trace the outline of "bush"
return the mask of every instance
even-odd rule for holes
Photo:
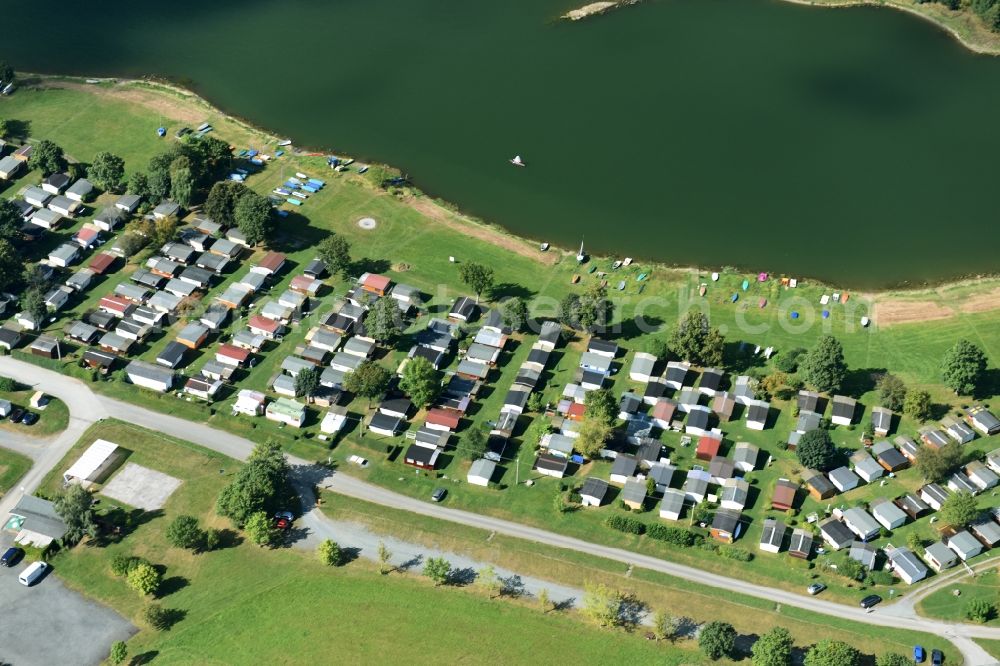
[[[656,523],[646,527],[646,534],[651,538],[683,547],[690,547],[696,544],[699,536],[686,529]]]
[[[802,348],[793,348],[787,352],[780,354],[775,358],[774,365],[776,369],[782,372],[789,373],[795,372],[798,368],[799,361],[801,356],[807,352]]]
[[[123,553],[116,553],[111,560],[111,570],[114,575],[119,576],[127,576],[139,565],[149,563],[143,558]]]
[[[151,565],[147,563],[140,563],[127,574],[127,584],[142,595],[149,595],[155,593],[161,583],[162,575]]]
[[[985,599],[972,599],[966,604],[965,611],[965,617],[970,620],[979,623],[985,623],[992,619],[996,613],[996,609],[994,605]]]
[[[170,621],[170,613],[160,605],[155,603],[151,603],[144,608],[143,613],[143,620],[152,628],[158,630],[163,630],[169,627]]]
[[[896,583],[896,577],[888,571],[884,570],[878,570],[876,571],[871,571],[868,575],[867,581],[871,585],[881,585],[888,586]]]
[[[213,528],[209,528],[204,531],[203,537],[204,535],[203,547],[206,552],[212,551],[219,547],[221,539],[221,532],[217,529]]]
[[[169,543],[175,547],[185,549],[196,550],[204,544],[205,537],[199,526],[198,521],[195,517],[188,515],[179,515],[168,526],[165,533],[166,538]]]
[[[640,535],[644,533],[646,528],[643,523],[635,519],[618,515],[610,515],[605,522],[607,526],[622,532]]]
[[[739,547],[728,546],[719,549],[719,553],[725,558],[743,562],[748,562],[752,560],[754,556],[752,553]]]
[[[341,550],[338,544],[330,539],[326,539],[317,546],[317,556],[322,563],[329,566],[339,566],[342,560],[342,555]]]
[[[109,661],[113,664],[120,664],[124,662],[127,657],[128,651],[126,643],[122,641],[117,641],[112,646],[109,655]]]

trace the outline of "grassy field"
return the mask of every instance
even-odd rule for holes
[[[784,626],[791,632],[798,646],[809,647],[819,635],[848,642],[870,655],[891,651],[905,652],[916,643],[938,646],[946,652],[952,651],[951,646],[938,638],[915,632],[885,632],[881,629],[786,607],[777,607],[771,602],[710,587],[693,587],[689,582],[666,575],[642,569],[627,570],[621,563],[469,528],[368,503],[332,493],[324,493],[323,511],[334,518],[368,525],[373,531],[433,547],[458,552],[530,575],[569,585],[581,585],[583,581],[604,583],[612,587],[633,593],[652,609],[703,621],[708,618],[731,622],[743,636],[759,635],[776,625]]]
[[[611,292],[616,304],[616,325],[609,334],[630,351],[642,349],[652,337],[665,337],[682,313],[694,307],[707,312],[727,338],[727,368],[735,373],[771,368],[760,355],[746,357],[739,347],[771,346],[780,354],[796,347],[809,348],[821,334],[834,334],[842,341],[851,371],[844,392],[861,399],[860,424],[865,423],[877,402],[872,377],[888,369],[912,386],[930,390],[939,417],[967,403],[940,385],[939,359],[959,337],[981,344],[994,368],[1000,363],[1000,309],[995,309],[998,280],[907,293],[853,294],[846,304],[820,306],[820,297],[837,290],[803,280],[796,289],[727,271],[714,283],[706,272],[644,265],[613,271],[610,281],[625,280],[626,290]],[[750,580],[800,590],[818,578],[831,585],[830,596],[852,603],[866,591],[817,565],[756,551],[762,520],[773,515],[766,506],[775,479],[801,475],[793,456],[779,447],[794,423],[792,404],[775,399],[772,424],[762,433],[747,430],[742,420],[726,423],[725,455],[737,441],[752,441],[773,458],[773,463],[747,477],[753,482],[742,546],[758,555],[747,565],[614,532],[602,525],[608,514],[623,511],[616,506],[558,515],[552,505],[561,483],[531,473],[533,450],[516,447],[498,473],[495,487],[483,489],[462,482],[469,463],[457,451],[448,452],[437,475],[416,475],[395,458],[406,440],[364,436],[352,425],[334,446],[316,439],[321,411],[311,407],[306,427],[296,431],[262,420],[228,415],[236,388],[267,389],[283,358],[295,350],[320,315],[334,308],[349,286],[341,277],[331,279],[315,311],[278,343],[270,343],[251,372],[243,371],[214,406],[151,393],[117,381],[95,381],[94,388],[109,395],[219,427],[255,440],[275,438],[289,451],[311,460],[362,454],[374,462],[368,470],[343,469],[412,496],[426,497],[433,488],[448,481],[450,504],[512,519],[726,573],[738,570]],[[535,316],[552,317],[558,299],[591,286],[597,277],[580,268],[568,253],[539,253],[537,248],[490,227],[474,223],[407,189],[391,194],[374,187],[365,176],[329,171],[322,157],[298,156],[277,160],[247,182],[266,193],[296,171],[321,175],[329,185],[282,221],[271,247],[287,253],[291,266],[269,292],[278,295],[313,256],[313,245],[332,230],[350,239],[359,270],[376,270],[430,294],[425,312],[413,322],[396,349],[386,351],[381,361],[393,369],[410,345],[411,335],[468,290],[461,284],[455,262],[474,260],[494,267],[497,286],[491,298],[517,294],[531,299]],[[267,147],[270,139],[226,119],[196,99],[146,86],[83,86],[74,82],[49,81],[45,90],[24,89],[0,101],[0,116],[30,121],[31,138],[49,138],[65,146],[75,159],[86,161],[103,148],[125,156],[128,170],[144,167],[146,159],[172,139],[155,139],[154,128],[165,125],[171,138],[176,128],[208,120],[236,147]],[[495,420],[508,389],[535,336],[516,336],[462,426]],[[572,380],[585,340],[577,338],[553,354],[541,391],[549,402],[556,401],[564,385]],[[915,489],[920,479],[910,470],[883,485],[864,486],[831,502],[831,506],[849,506]],[[57,333],[134,270],[126,266],[72,305],[48,330]],[[674,432],[661,436],[672,461],[683,470],[692,465],[692,452]],[[182,320],[137,349],[138,357],[151,361],[182,325]],[[77,355],[70,353],[63,364],[17,353],[18,357],[88,379],[91,375],[77,367]],[[264,254],[260,248],[203,297],[206,303]],[[835,441],[846,449],[858,448],[862,425],[832,430]],[[189,358],[183,372],[194,373],[212,354],[219,338]],[[576,471],[572,484],[590,475],[607,477],[608,463],[596,462]],[[620,358],[613,386],[616,394],[629,387],[627,358]],[[908,531],[930,529],[925,518],[877,543],[904,542]],[[1000,391],[995,369],[982,396],[988,404]],[[806,499],[795,521],[829,507]],[[1000,445],[1000,438],[978,439],[970,448],[984,452]],[[366,401],[356,399],[349,407],[355,421],[368,412]],[[38,178],[29,173],[6,190],[7,197]],[[896,432],[913,435],[919,425],[904,417]],[[356,223],[363,216],[378,220],[375,230],[362,230]],[[53,245],[83,222],[46,237]],[[598,270],[612,271],[608,258],[592,259]],[[865,329],[858,324],[862,315],[874,315],[875,324]],[[538,415],[523,416],[517,435]],[[654,511],[637,516],[648,523],[657,519]],[[537,482],[531,488],[514,482],[530,478]],[[697,294],[701,283],[709,289],[704,299]],[[986,495],[982,504],[996,504],[995,496]],[[635,280],[641,272],[651,275],[644,283]]]
[[[976,639],[975,642],[985,649],[989,654],[998,660],[1000,660],[1000,640]]]
[[[30,407],[30,401],[35,390],[18,390],[8,392],[0,390],[0,398],[10,401],[13,405],[21,407],[39,415],[39,420],[32,426],[12,423],[7,417],[0,421],[0,431],[10,431],[25,435],[40,437],[52,435],[65,430],[69,421],[69,411],[64,402],[50,396],[50,401],[44,409],[40,410]]]
[[[965,579],[961,582],[947,585],[929,595],[920,601],[917,607],[918,612],[929,617],[952,621],[967,622],[965,611],[968,603],[973,600],[984,600],[997,607],[1000,603],[1000,572],[994,567],[976,575],[974,579]],[[987,626],[1000,626],[1000,620],[995,616],[987,622]],[[954,595],[957,590],[958,596]]]
[[[2,495],[14,487],[17,481],[30,469],[32,462],[29,458],[20,454],[1,448],[0,449],[0,495]]]
[[[158,633],[144,628],[129,642],[130,652],[163,663],[238,663],[263,660],[276,663],[322,663],[332,655],[349,662],[398,659],[413,663],[465,662],[469,663],[522,662],[534,657],[552,661],[564,656],[581,663],[604,663],[619,656],[635,663],[701,663],[698,654],[688,649],[654,645],[634,635],[596,630],[570,614],[543,614],[525,604],[491,601],[477,592],[434,587],[417,576],[394,575],[386,579],[360,560],[338,569],[323,568],[310,554],[288,549],[267,550],[240,543],[240,537],[230,533],[222,550],[196,555],[168,546],[162,531],[172,517],[184,513],[197,516],[205,524],[229,527],[213,514],[214,496],[240,464],[209,451],[120,422],[110,421],[93,426],[42,485],[50,493],[60,486],[59,472],[96,438],[104,438],[129,448],[129,461],[184,479],[162,511],[135,517],[136,528],[119,542],[103,546],[85,544],[57,555],[53,562],[56,573],[69,584],[108,604],[139,625],[143,600],[108,570],[109,559],[115,551],[137,554],[166,567],[165,588],[158,601],[180,618],[169,631]],[[107,510],[113,501],[105,499],[100,504]]]

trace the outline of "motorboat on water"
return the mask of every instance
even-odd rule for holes
[[[515,155],[510,161],[510,163],[516,166],[525,168],[526,164],[523,160],[520,155]]]

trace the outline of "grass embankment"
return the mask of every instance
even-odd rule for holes
[[[989,654],[1000,662],[1000,640],[976,639],[975,642],[985,649]]]
[[[58,554],[53,561],[55,572],[72,586],[108,604],[142,628],[141,613],[145,601],[110,573],[108,562],[115,552],[135,553],[166,567],[163,594],[156,600],[180,619],[169,631],[159,633],[144,628],[129,641],[130,654],[155,658],[156,663],[240,663],[263,660],[287,663],[323,663],[335,654],[339,660],[351,662],[404,660],[408,663],[464,662],[469,663],[522,662],[537,658],[552,662],[565,658],[581,663],[605,663],[619,657],[638,663],[700,663],[697,653],[668,646],[656,646],[634,635],[599,631],[570,614],[552,613],[545,616],[521,603],[490,601],[477,591],[436,588],[418,576],[381,576],[362,559],[336,569],[321,566],[311,554],[289,549],[266,550],[243,543],[231,534],[222,550],[197,555],[168,546],[163,533],[170,519],[182,513],[198,516],[202,523],[228,529],[228,524],[214,515],[214,498],[240,464],[199,447],[120,422],[110,421],[93,426],[42,485],[49,492],[59,488],[58,473],[98,437],[121,444],[131,452],[127,460],[185,480],[160,511],[136,516],[137,527],[119,542],[104,547],[86,544]],[[100,505],[119,504],[105,498]]]
[[[948,9],[945,5],[932,2],[920,2],[916,0],[784,0],[792,3],[820,7],[839,8],[861,6],[889,7],[906,12],[931,22],[950,34],[964,46],[970,50],[980,54],[1000,55],[1000,34],[993,32],[966,4],[959,10]]]
[[[691,582],[643,569],[628,570],[621,563],[492,533],[372,504],[333,493],[325,493],[322,510],[332,518],[365,524],[376,532],[443,550],[457,552],[519,572],[568,585],[581,586],[586,582],[601,583],[632,593],[652,609],[701,621],[716,619],[732,623],[742,635],[760,635],[777,625],[787,627],[799,647],[808,647],[820,637],[846,641],[869,655],[892,651],[907,652],[914,643],[938,647],[953,654],[953,648],[942,639],[917,632],[887,632],[882,629],[788,607],[779,607],[768,601],[706,586],[692,586]]]
[[[996,608],[1000,605],[1000,573],[995,566],[971,578],[966,578],[961,582],[949,584],[930,594],[917,604],[917,611],[924,616],[955,622],[967,622],[966,609],[969,603],[974,600],[986,601]],[[985,625],[990,626],[1000,626],[1000,622],[995,611],[992,617]]]
[[[0,398],[10,401],[12,405],[21,407],[35,413],[39,416],[39,420],[32,426],[12,423],[8,418],[0,419],[0,430],[5,430],[28,436],[43,437],[55,434],[65,430],[69,422],[69,411],[66,405],[60,400],[50,396],[49,401],[45,408],[41,410],[31,407],[30,401],[35,392],[32,388],[27,390],[0,391]]]
[[[872,376],[888,369],[913,387],[930,390],[939,417],[964,404],[940,384],[939,359],[959,337],[974,340],[983,347],[993,368],[1000,364],[1000,311],[980,301],[1000,285],[998,280],[959,285],[930,294],[851,295],[847,305],[829,304],[830,318],[821,319],[820,297],[835,290],[803,280],[796,290],[726,271],[717,283],[705,271],[672,269],[644,264],[612,272],[608,259],[594,258],[597,269],[610,272],[609,281],[625,280],[626,290],[611,292],[617,307],[615,329],[609,334],[630,351],[642,349],[653,336],[665,336],[681,313],[694,306],[707,311],[728,339],[729,369],[734,375],[765,363],[761,357],[740,357],[740,344],[770,346],[780,354],[796,347],[809,348],[820,335],[830,333],[841,339],[851,371],[843,391],[861,399],[857,422],[866,423],[876,402]],[[517,294],[533,300],[536,316],[553,316],[560,298],[588,288],[598,279],[561,252],[540,253],[530,244],[484,225],[474,224],[413,192],[394,195],[373,187],[367,176],[330,171],[321,157],[294,156],[277,160],[247,182],[257,190],[267,193],[295,170],[322,176],[329,186],[282,221],[272,247],[288,254],[291,266],[269,293],[278,295],[312,257],[315,244],[332,230],[350,240],[359,270],[374,270],[421,289],[431,296],[425,312],[381,361],[393,369],[430,316],[443,316],[455,296],[467,293],[449,256],[494,267],[497,286],[491,298]],[[155,127],[165,124],[171,137],[177,127],[203,119],[214,123],[218,134],[238,146],[265,146],[260,135],[228,120],[195,99],[143,85],[103,86],[24,91],[0,101],[0,114],[31,121],[31,135],[55,140],[84,162],[101,149],[126,155],[129,170],[144,167],[146,159],[173,139],[155,140]],[[612,532],[601,523],[618,506],[560,515],[552,507],[560,482],[530,474],[533,451],[514,448],[494,479],[499,485],[486,490],[461,483],[469,463],[453,451],[445,455],[439,475],[455,481],[449,502],[459,506],[638,550],[731,574],[736,571],[753,581],[802,590],[820,571],[792,558],[761,553],[747,565]],[[259,441],[272,436],[293,453],[308,459],[327,459],[328,444],[315,440],[322,411],[310,408],[306,429],[295,431],[262,420],[229,417],[229,406],[238,387],[266,390],[282,359],[298,347],[317,318],[310,315],[278,344],[270,344],[253,370],[241,373],[214,406],[154,394],[114,381],[93,383],[96,390],[185,418],[201,421]],[[724,456],[738,440],[756,443],[775,463],[755,473],[741,546],[754,551],[767,510],[773,480],[801,473],[792,455],[779,447],[794,423],[792,403],[775,399],[768,431],[749,431],[741,420],[721,424],[727,435]],[[357,452],[373,460],[370,470],[344,469],[404,493],[425,497],[442,479],[415,475],[398,460],[388,461],[387,448],[397,452],[406,439],[362,438],[352,425],[335,445],[338,460]],[[495,420],[520,364],[536,338],[516,335],[462,426]],[[554,353],[540,389],[547,401],[555,403],[564,385],[573,380],[583,343],[579,338]],[[837,498],[835,505],[852,505],[880,496],[894,496],[919,486],[916,472],[908,471],[883,486],[874,483]],[[56,333],[129,274],[127,268],[112,275],[73,305],[50,329]],[[903,301],[909,316],[886,317],[892,324],[860,328],[859,317]],[[676,432],[662,435],[670,458],[684,470],[692,464],[692,448],[682,446]],[[841,577],[822,573],[833,597],[854,603],[863,590],[843,585]],[[150,362],[184,322],[179,322],[136,352]],[[911,314],[927,301],[951,309],[945,318],[916,322]],[[316,309],[325,314],[349,285],[338,275]],[[17,353],[22,358],[86,378],[72,356],[63,364]],[[263,254],[259,249],[202,299],[207,302]],[[861,427],[833,429],[838,445],[857,449]],[[215,339],[189,358],[184,373],[192,374],[214,353]],[[639,388],[627,379],[628,359],[620,359],[612,390]],[[588,475],[607,477],[608,464],[599,462],[575,472],[573,484]],[[907,531],[928,529],[926,519],[896,531],[891,541],[905,541]],[[806,499],[796,520],[828,506]],[[369,413],[366,401],[357,399],[349,406],[353,419]],[[919,424],[903,417],[896,431],[913,436]],[[361,230],[356,222],[364,216],[378,220],[375,230]],[[999,442],[980,438],[972,447],[987,451]],[[29,175],[19,179],[10,192],[36,181]],[[532,488],[514,484],[516,478],[537,480]],[[517,437],[536,414],[522,417]],[[994,378],[985,392],[994,395],[1000,391]],[[645,521],[658,520],[652,511],[638,516]],[[707,284],[706,297],[698,296],[699,284]],[[576,273],[583,275],[578,285],[570,284]],[[637,282],[640,272],[651,277]]]
[[[29,458],[20,454],[1,448],[0,449],[0,497],[14,487],[18,480],[31,468],[32,462]]]

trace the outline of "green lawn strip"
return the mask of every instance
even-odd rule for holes
[[[977,638],[974,642],[984,649],[993,657],[1000,661],[1000,640],[981,639]]]
[[[109,562],[113,552],[134,553],[166,567],[165,584],[171,592],[157,601],[184,616],[169,632],[157,633],[144,628],[129,641],[130,654],[155,656],[158,663],[229,663],[264,659],[282,663],[292,651],[297,662],[322,663],[333,653],[348,661],[401,659],[414,663],[503,659],[514,663],[541,656],[550,661],[565,655],[581,663],[603,663],[620,656],[638,663],[701,664],[701,656],[688,646],[656,645],[624,633],[598,630],[572,616],[559,613],[540,614],[529,602],[490,601],[477,591],[434,587],[417,576],[379,576],[372,566],[361,560],[339,569],[324,568],[310,554],[286,549],[267,550],[243,544],[196,556],[168,545],[162,532],[171,518],[184,512],[198,517],[205,524],[229,528],[227,522],[214,515],[214,497],[240,464],[202,448],[124,423],[111,420],[93,426],[42,484],[47,491],[61,486],[59,472],[98,436],[130,449],[129,461],[184,479],[161,513],[153,513],[119,543],[103,547],[85,544],[54,556],[54,571],[70,586],[107,603],[142,627],[140,616],[145,601],[110,573]],[[437,629],[433,641],[427,641],[426,622]],[[116,503],[103,498],[100,508]]]
[[[69,422],[69,412],[67,406],[60,400],[51,396],[46,407],[41,410],[31,407],[30,401],[35,392],[33,389],[20,391],[6,392],[0,391],[0,399],[8,400],[12,404],[34,412],[40,417],[34,425],[28,426],[13,423],[7,418],[0,419],[0,431],[6,430],[29,436],[42,437],[52,435],[65,430]]]
[[[2,495],[15,486],[17,482],[32,466],[32,462],[30,458],[6,449],[0,447],[0,495]]]
[[[788,628],[799,646],[809,646],[820,636],[847,641],[870,655],[892,650],[905,652],[917,642],[927,646],[940,645],[958,656],[943,640],[917,632],[896,632],[784,606],[777,610],[773,602],[708,586],[701,586],[664,574],[637,567],[627,574],[627,568],[619,562],[497,534],[377,505],[329,492],[324,494],[323,512],[333,518],[366,524],[374,531],[447,551],[451,550],[529,575],[568,585],[582,586],[587,583],[601,583],[632,592],[651,608],[677,616],[684,615],[701,622],[718,619],[732,623],[741,634],[761,634],[777,624]]]
[[[968,622],[965,613],[966,608],[970,601],[975,600],[987,601],[996,607],[1000,606],[1000,575],[994,567],[976,575],[973,579],[965,578],[960,582],[947,585],[923,598],[917,605],[918,612],[923,616],[956,622]],[[994,618],[987,622],[986,626],[1000,626],[1000,622],[994,614]],[[957,597],[955,591],[960,593]]]

